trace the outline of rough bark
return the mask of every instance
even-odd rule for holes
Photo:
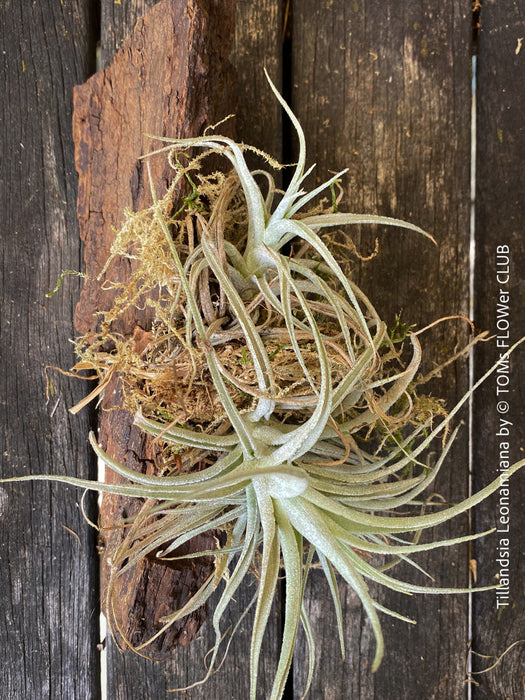
[[[139,157],[159,146],[146,135],[181,137],[198,135],[208,126],[220,120],[234,109],[232,70],[227,61],[233,37],[233,2],[217,3],[206,0],[167,0],[153,7],[136,25],[132,34],[116,55],[113,63],[74,91],[74,129],[76,164],[79,175],[78,214],[81,237],[85,244],[85,284],[75,315],[76,329],[83,334],[96,331],[103,311],[111,308],[116,292],[103,289],[105,279],[124,281],[130,272],[129,261],[116,258],[100,280],[96,279],[108,257],[115,230],[122,223],[124,208],[140,209],[151,204],[150,185],[145,164]],[[114,595],[123,636],[137,645],[150,638],[160,627],[159,617],[181,606],[187,596],[195,591],[209,571],[210,563],[198,560],[177,568],[151,558],[117,579]],[[122,409],[119,380],[116,376],[106,388],[99,423],[99,441],[108,454],[130,468],[146,471],[154,463],[152,440],[135,427],[130,413]],[[104,545],[102,568],[103,589],[106,585],[112,558],[124,535],[122,529],[110,529],[123,517],[137,512],[144,504],[123,498],[103,498],[101,511]],[[185,644],[192,638],[205,618],[204,611],[198,611],[174,626],[146,649],[148,654],[163,654],[177,644]],[[128,338],[151,328],[151,311],[135,306],[120,317],[113,330]],[[158,193],[164,191],[170,179],[171,169],[163,156],[150,159],[152,185]],[[203,548],[214,547],[211,539]],[[117,478],[108,473],[108,481]]]

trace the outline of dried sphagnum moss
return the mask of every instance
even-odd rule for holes
[[[129,278],[123,283],[106,280],[103,286],[116,292],[112,307],[101,315],[99,333],[90,332],[76,340],[77,370],[96,370],[102,382],[108,373],[118,373],[124,389],[124,406],[134,414],[140,410],[144,416],[166,424],[179,423],[214,431],[228,419],[211,379],[206,359],[209,344],[213,345],[235,406],[243,414],[253,409],[260,391],[253,359],[242,328],[231,315],[231,310],[217,280],[206,265],[199,244],[203,224],[213,229],[217,248],[224,268],[228,266],[223,243],[227,240],[241,255],[245,249],[248,214],[242,187],[236,172],[205,175],[200,174],[201,158],[197,157],[184,167],[178,158],[170,157],[175,176],[172,185],[155,205],[137,212],[126,210],[124,226],[116,233],[110,256],[99,277],[103,278],[113,259],[119,257],[132,261]],[[247,311],[254,320],[273,371],[273,393],[280,405],[274,415],[284,422],[289,411],[307,416],[317,402],[321,379],[318,354],[312,332],[305,328],[294,333],[302,358],[301,364],[291,342],[284,318],[272,306],[255,285],[243,282],[242,295]],[[333,391],[351,369],[365,345],[362,331],[352,319],[346,318],[354,352],[353,359],[342,344],[335,311],[325,301],[310,298],[310,307],[316,314],[331,365],[331,386]],[[207,338],[197,340],[195,329],[190,335],[186,326],[186,296],[159,217],[170,232],[182,262],[188,266],[200,311],[207,324]],[[403,372],[400,351],[386,336],[374,362],[369,365],[366,381],[381,381],[390,374]],[[149,330],[136,329],[133,338],[121,338],[113,330],[114,323],[129,309],[138,305],[153,307],[155,320]],[[355,417],[376,399],[371,391],[368,401],[361,395],[354,405],[345,406],[346,418]],[[308,245],[302,245],[297,252],[292,248],[290,257],[317,261],[320,275],[324,264]],[[414,418],[413,406],[401,416],[376,414],[381,423],[405,423]],[[174,195],[183,179],[191,184],[191,191],[177,210]],[[323,200],[302,217],[332,213],[335,206]],[[297,298],[291,298],[296,318],[304,320]],[[348,265],[348,257],[340,262]]]

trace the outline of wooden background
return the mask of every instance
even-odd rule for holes
[[[326,178],[327,171],[347,167],[345,208],[407,218],[431,232],[440,243],[437,249],[409,232],[357,231],[356,242],[363,254],[372,251],[376,234],[381,236],[379,256],[355,270],[355,278],[389,321],[403,308],[403,318],[421,327],[442,315],[473,312],[478,329],[496,330],[496,245],[509,245],[511,250],[510,291],[512,338],[524,334],[525,269],[523,164],[525,160],[525,16],[519,0],[486,0],[473,17],[470,0],[295,0],[238,0],[234,57],[239,83],[238,129],[240,138],[290,161],[297,147],[263,78],[263,64],[287,95],[307,134],[309,162],[317,162],[316,177]],[[73,312],[81,284],[69,277],[60,293],[46,300],[61,270],[82,268],[76,217],[76,179],[71,128],[73,86],[86,80],[96,69],[96,46],[100,43],[102,66],[107,65],[137,20],[154,2],[102,0],[3,0],[1,7],[0,35],[3,72],[0,190],[2,243],[1,274],[1,476],[48,473],[94,477],[95,465],[87,444],[89,410],[73,418],[66,409],[81,398],[84,387],[54,373],[52,395],[46,400],[45,365],[72,366]],[[525,639],[525,543],[521,518],[525,508],[525,480],[520,474],[511,483],[511,607],[497,611],[493,592],[467,596],[405,598],[382,590],[375,592],[383,604],[419,619],[416,627],[385,617],[386,657],[377,673],[371,675],[372,635],[356,597],[341,587],[348,653],[341,662],[329,595],[321,576],[312,575],[307,604],[317,635],[317,665],[311,700],[423,699],[517,699],[525,696],[525,642],[514,646],[495,669],[467,680],[470,648],[491,658],[471,657],[474,672],[487,667],[514,642]],[[8,485],[0,492],[1,698],[94,699],[101,697],[99,638],[98,558],[94,534],[81,517],[78,491],[63,485],[33,484]],[[107,643],[107,697],[113,700],[155,700],[166,696],[166,690],[200,677],[211,638],[206,626],[196,642],[161,666],[121,654]],[[472,481],[476,490],[496,477],[499,446],[494,378],[477,393],[472,406],[473,427],[471,441],[467,424],[435,487],[446,499],[457,501],[469,491],[469,452],[473,458]],[[492,584],[497,573],[497,535],[468,550],[467,546],[417,559],[442,585],[468,585],[469,558],[476,559],[479,583]],[[235,639],[224,667],[205,686],[190,690],[184,698],[246,699],[249,620]],[[519,374],[524,352],[512,356],[510,407],[512,459],[523,457],[525,398]],[[450,321],[424,336],[428,370],[468,338],[464,324]],[[440,531],[440,537],[495,526],[498,502],[497,497]],[[470,254],[472,53],[476,53],[475,265]],[[277,652],[282,599],[278,599],[261,669],[260,698],[268,695]],[[458,363],[431,387],[452,404],[468,387],[468,363]],[[301,637],[285,698],[301,698],[305,680],[305,643]],[[494,342],[479,347],[473,360],[476,377],[498,357]],[[398,570],[415,582],[424,582],[416,572]]]

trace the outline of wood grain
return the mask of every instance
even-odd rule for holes
[[[0,12],[0,43],[2,47],[3,93],[0,107],[2,168],[0,173],[1,231],[0,396],[2,477],[44,473],[93,477],[93,461],[86,444],[90,412],[74,418],[67,409],[82,397],[85,387],[51,369],[47,374],[54,387],[46,400],[46,365],[69,369],[74,359],[69,339],[73,334],[73,311],[80,287],[76,278],[67,278],[58,294],[46,299],[63,269],[79,269],[81,264],[76,215],[76,181],[71,123],[73,85],[86,79],[94,69],[96,22],[85,1],[61,3],[44,1],[37,3],[3,2]],[[79,506],[81,494],[77,489],[41,483],[2,485],[0,492],[0,569],[2,680],[0,695],[6,698],[98,699],[98,581],[94,531],[84,521]]]
[[[282,33],[283,21],[283,4],[281,0],[263,0],[255,3],[250,0],[236,0],[236,22],[234,48],[232,58],[238,80],[237,131],[240,140],[261,149],[279,159],[282,153],[282,111],[269,88],[263,69],[267,70],[278,89],[282,90],[283,68]]]
[[[525,15],[521,3],[508,0],[504,2],[484,2],[481,14],[477,79],[477,155],[475,227],[476,235],[475,318],[477,325],[496,336],[493,341],[479,348],[475,357],[476,376],[480,376],[506,349],[506,345],[517,341],[525,332],[525,314],[523,304],[525,296],[525,250],[523,242],[525,215],[522,174],[525,157],[525,129],[523,119],[525,100],[523,77],[525,65],[525,49],[521,48],[521,38],[525,37]],[[474,512],[475,529],[497,526],[500,531],[474,548],[478,571],[488,583],[495,583],[499,574],[509,569],[508,598],[498,596],[493,592],[474,597],[474,627],[473,650],[490,658],[473,657],[474,672],[486,669],[514,643],[525,639],[525,602],[523,584],[525,577],[525,542],[523,534],[523,513],[525,509],[525,478],[521,472],[508,481],[509,495],[503,488]],[[510,359],[510,371],[502,364],[499,376],[490,378],[474,398],[474,482],[477,489],[502,473],[508,442],[510,462],[523,459],[525,442],[525,396],[523,390],[524,351],[521,347]],[[525,694],[525,642],[520,641],[491,672],[474,676],[473,698],[487,700],[491,698],[520,698]],[[509,411],[498,412],[498,401],[507,401]]]
[[[390,325],[401,310],[404,321],[421,327],[442,316],[468,312],[470,60],[470,3],[463,0],[441,4],[433,2],[408,3],[318,2],[308,1],[294,5],[292,107],[305,129],[310,162],[316,162],[316,182],[327,178],[329,171],[350,168],[343,180],[345,196],[339,208],[409,219],[433,234],[439,243],[437,249],[422,237],[399,230],[349,230],[363,256],[374,251],[374,238],[379,237],[379,252],[372,261],[355,265],[353,276]],[[317,675],[310,695],[314,698],[428,698],[461,697],[465,691],[464,676],[468,634],[467,597],[409,597],[373,587],[373,593],[383,605],[419,621],[415,627],[382,615],[386,652],[380,669],[373,675],[370,669],[374,648],[373,635],[358,599],[341,584],[347,653],[342,662],[327,586],[322,576],[313,576],[307,604],[318,640]],[[436,579],[436,585],[468,586],[468,552],[465,548],[416,558],[418,563]],[[449,322],[422,336],[425,370],[449,357],[458,345],[467,341],[467,327],[460,322]],[[465,431],[435,486],[445,499],[457,501],[466,495],[468,478],[468,438]],[[451,407],[468,386],[466,366],[460,362],[430,388],[445,399]],[[304,639],[296,654],[294,697],[299,698],[305,683]],[[466,517],[425,536],[425,540],[466,533]],[[394,575],[426,586],[433,583],[414,570],[399,565]]]
[[[110,64],[114,57],[131,34],[137,22],[156,4],[157,0],[127,0],[123,2],[115,2],[111,0],[101,0],[100,5],[100,67],[105,68]]]

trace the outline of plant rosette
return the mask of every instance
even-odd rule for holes
[[[361,289],[351,279],[323,238],[324,229],[368,223],[404,228],[431,238],[418,227],[398,219],[338,212],[335,188],[344,170],[308,193],[303,188],[307,176],[305,140],[300,124],[270,81],[270,86],[294,125],[299,139],[299,158],[287,189],[280,192],[269,170],[250,171],[244,157],[246,146],[216,135],[177,140],[161,139],[166,144],[148,157],[167,157],[174,170],[174,182],[160,199],[152,190],[153,205],[141,212],[128,212],[111,252],[133,260],[131,278],[117,289],[113,308],[103,315],[99,335],[77,339],[78,362],[74,370],[95,369],[101,381],[87,401],[101,393],[114,372],[122,379],[125,407],[134,412],[136,425],[156,438],[162,457],[159,474],[145,475],[126,468],[105,454],[92,433],[89,440],[99,458],[126,481],[113,484],[56,476],[25,476],[12,480],[51,479],[106,493],[147,500],[139,514],[124,522],[128,533],[113,558],[106,604],[109,627],[122,646],[135,647],[123,638],[113,597],[114,580],[149,555],[165,560],[180,558],[179,547],[208,530],[223,534],[216,549],[184,556],[213,556],[215,569],[183,607],[165,616],[159,634],[216,595],[212,622],[216,639],[203,683],[214,672],[224,634],[221,621],[243,579],[251,573],[258,578],[250,654],[250,699],[255,700],[261,646],[280,572],[285,572],[285,617],[281,648],[270,698],[278,700],[283,694],[300,624],[304,626],[309,652],[307,692],[314,672],[314,636],[303,601],[308,572],[314,564],[324,571],[333,600],[343,656],[343,622],[336,575],[357,591],[377,640],[372,670],[376,670],[384,654],[379,612],[414,622],[383,606],[369,594],[368,580],[404,593],[457,593],[471,590],[426,587],[395,579],[389,569],[417,553],[470,541],[488,532],[425,543],[418,541],[423,530],[440,525],[482,501],[499,487],[499,479],[457,505],[425,514],[423,493],[434,481],[458,432],[450,423],[478,385],[496,369],[492,367],[448,414],[440,402],[419,395],[415,385],[422,353],[417,335],[407,328],[391,333]],[[130,305],[152,305],[155,319],[141,347],[113,332],[112,324]],[[201,174],[200,165],[208,154],[221,154],[232,166],[230,173]],[[174,190],[183,182],[189,192],[178,210],[174,204]],[[509,476],[525,464],[523,459],[508,470]],[[331,201],[318,199],[326,189],[332,192]],[[427,452],[440,447],[432,463]],[[268,156],[261,154],[272,167],[280,167]],[[152,640],[134,649],[141,654]]]

